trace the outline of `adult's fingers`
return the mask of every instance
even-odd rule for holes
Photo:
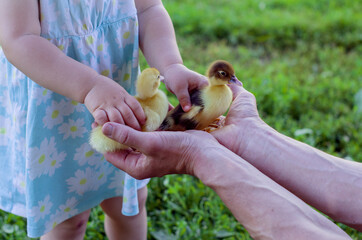
[[[228,85],[232,91],[233,95],[233,99],[234,99],[241,93],[246,89],[242,88],[244,87],[233,83],[230,84],[228,84]]]
[[[140,159],[145,157],[142,153],[129,150],[122,150],[120,151],[108,153],[105,153],[105,157],[107,161],[114,165],[116,167],[126,172],[132,176],[138,179],[142,178],[143,177],[137,175],[138,172],[138,175],[142,173],[142,171],[138,171],[137,164]]]
[[[166,173],[156,161],[155,164],[150,164],[149,160],[146,155],[139,152],[131,151],[117,151],[119,152],[105,153],[105,159],[116,167],[126,172],[131,176],[139,180],[147,178],[164,176],[167,172]]]
[[[254,117],[259,117],[259,113],[258,115],[256,100],[254,95],[242,87],[238,86],[233,86],[233,88],[235,92],[235,98],[232,103],[226,119],[226,124],[231,123],[230,120],[234,123],[239,121],[243,119],[243,118]]]
[[[235,94],[237,94],[232,105],[242,105],[245,109],[245,107],[250,108],[256,111],[256,100],[254,95],[250,92],[246,90],[242,87],[234,87],[233,85],[233,87],[236,92]]]

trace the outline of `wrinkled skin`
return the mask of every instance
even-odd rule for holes
[[[250,124],[255,124],[255,119],[257,123],[264,124],[257,114],[255,97],[243,88],[235,85],[230,85],[234,95],[235,99],[226,118],[226,125],[222,128],[213,132],[212,135],[208,133],[200,131],[172,132],[156,132],[142,133],[120,124],[112,123],[107,123],[103,128],[103,132],[110,137],[132,148],[114,153],[107,153],[105,156],[108,161],[114,165],[137,179],[142,179],[152,177],[158,177],[174,173],[194,175],[195,165],[200,158],[204,158],[209,153],[208,148],[221,151],[225,151],[218,141],[228,148],[236,153],[242,151],[242,148],[237,140],[242,138],[243,129],[247,129]],[[109,128],[112,127],[113,131]]]

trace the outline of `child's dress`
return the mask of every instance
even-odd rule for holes
[[[101,154],[94,151],[88,143],[89,134],[93,118],[83,105],[43,88],[28,78],[8,62],[0,47],[0,208],[4,210],[27,218],[27,228],[29,237],[38,237],[44,234],[63,221],[97,205],[105,199],[117,196],[123,196],[123,215],[134,215],[138,213],[137,189],[146,185],[148,180],[138,181],[108,163]],[[91,67],[100,73],[113,79],[123,86],[129,93],[134,94],[134,85],[138,72],[138,25],[135,5],[132,0],[39,0],[42,35],[67,55]]]

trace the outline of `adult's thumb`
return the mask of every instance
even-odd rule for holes
[[[243,86],[238,85],[233,83],[227,85],[230,87],[230,88],[233,94],[233,99],[235,99],[238,95],[242,93],[244,89]]]
[[[109,122],[103,125],[102,130],[103,134],[112,139],[120,143],[130,147],[138,149],[142,146],[142,142],[144,142],[144,136],[141,136],[142,132],[137,131],[129,127],[122,124],[114,123],[109,123]]]

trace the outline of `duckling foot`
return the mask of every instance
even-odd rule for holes
[[[219,116],[221,117],[216,118],[209,126],[203,129],[203,131],[210,133],[218,129],[222,128],[225,124],[225,117],[223,116]]]

